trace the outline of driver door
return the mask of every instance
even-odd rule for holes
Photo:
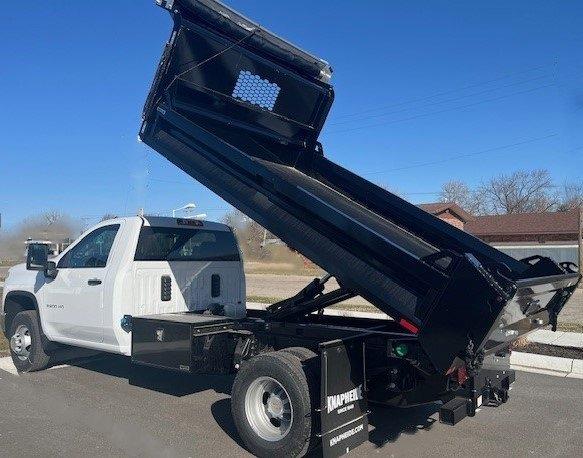
[[[89,233],[67,252],[59,261],[57,266],[58,270],[57,276],[51,282],[46,284],[44,290],[44,297],[46,324],[52,337],[95,343],[103,342],[103,295],[108,275],[108,258],[120,225],[116,224],[100,227]]]

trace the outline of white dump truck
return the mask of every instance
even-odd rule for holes
[[[509,347],[516,339],[546,325],[556,329],[558,315],[580,281],[578,266],[537,256],[516,260],[333,162],[318,139],[334,99],[330,65],[264,29],[216,0],[156,0],[171,16],[174,23],[144,108],[139,137],[146,144],[329,273],[313,280],[295,296],[270,305],[266,310],[245,310],[243,269],[234,236],[227,226],[193,220],[134,218],[102,222],[52,262],[46,259],[46,248],[29,249],[27,265],[10,270],[3,305],[13,359],[19,370],[39,369],[47,365],[52,345],[64,343],[130,355],[133,363],[193,374],[235,374],[230,407],[237,430],[247,449],[257,456],[302,456],[321,444],[324,457],[341,456],[368,439],[368,401],[403,407],[441,401],[440,422],[454,425],[483,405],[497,407],[505,403],[516,374],[509,368]],[[393,319],[325,315],[325,308],[360,295]],[[324,284],[334,275],[339,288],[326,292]]]

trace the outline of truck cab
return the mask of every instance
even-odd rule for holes
[[[13,320],[20,311],[35,311],[43,338],[49,343],[54,342],[127,355],[131,354],[131,331],[124,324],[124,317],[187,311],[202,312],[210,308],[234,316],[245,316],[245,283],[242,260],[235,236],[228,226],[213,222],[190,219],[136,216],[103,221],[86,231],[61,254],[49,260],[44,256],[42,243],[30,250],[26,263],[11,268],[6,279],[2,301],[1,319],[5,322],[3,328],[13,348],[19,348],[22,357],[27,356],[27,339],[24,332],[19,339],[14,337]]]

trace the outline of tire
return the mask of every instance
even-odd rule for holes
[[[259,457],[300,457],[305,455],[313,444],[313,418],[312,401],[306,374],[298,357],[283,351],[278,351],[259,355],[245,362],[241,367],[234,381],[231,398],[231,407],[233,419],[242,440],[250,452]]]
[[[295,356],[298,358],[302,364],[303,369],[307,379],[313,409],[319,408],[320,392],[320,361],[316,353],[309,349],[304,347],[289,347],[279,351]]]
[[[300,359],[301,363],[310,362],[317,357],[316,353],[309,349],[304,347],[290,347],[280,350],[293,355]]]
[[[317,354],[313,351],[304,347],[289,347],[281,350],[281,351],[292,355],[296,357],[301,361],[308,383],[312,405],[312,411],[320,407],[320,382],[321,378],[320,369],[320,360]],[[319,416],[314,416],[312,422],[312,429],[311,442],[309,448],[310,450],[314,449],[320,445],[320,441],[315,434],[320,431],[320,420]]]
[[[16,369],[20,372],[29,372],[38,371],[44,369],[48,366],[50,358],[43,347],[41,330],[37,312],[33,310],[26,310],[18,313],[14,318],[11,323],[9,334],[11,356]]]

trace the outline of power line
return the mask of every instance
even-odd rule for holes
[[[360,118],[341,121],[328,124],[331,126],[344,124],[352,122],[364,121],[364,120],[382,117],[392,114],[408,111],[412,109],[418,109],[430,106],[440,105],[488,93],[493,92],[510,87],[543,79],[553,75],[552,74],[548,74],[528,79],[493,88],[486,89],[481,91],[435,102],[424,104],[411,108],[405,108],[368,116]]]
[[[336,133],[342,133],[371,128],[402,122],[451,111],[459,110],[490,102],[499,100],[515,96],[533,92],[537,90],[543,89],[555,86],[554,82],[553,84],[538,86],[537,87],[500,96],[464,105],[430,112],[411,116],[394,120],[384,121],[384,122],[345,129],[335,130],[328,132],[329,134]]]
[[[438,194],[442,191],[434,191],[430,192],[426,191],[428,192],[402,192],[404,193],[398,192],[398,194],[409,195],[433,195]]]
[[[503,145],[469,153],[460,154],[446,158],[437,160],[414,164],[386,170],[366,172],[362,174],[366,176],[397,171],[405,170],[439,164],[460,159],[463,158],[475,156],[506,149],[548,139],[557,136],[557,133],[553,133],[545,136],[531,138],[521,141]]]
[[[200,184],[197,182],[188,182],[176,180],[170,180],[153,178],[149,178],[150,181],[172,184],[178,184],[186,186],[191,186],[195,184]]]
[[[485,81],[471,84],[460,87],[431,94],[426,96],[413,98],[400,102],[379,107],[367,109],[356,112],[335,116],[339,118],[349,117],[375,111],[382,110],[415,102],[428,100],[440,96],[462,91],[464,90],[482,86],[520,74],[528,73],[546,68],[555,66],[556,62],[551,64],[548,64],[534,67],[516,72],[512,72],[500,77]]]

